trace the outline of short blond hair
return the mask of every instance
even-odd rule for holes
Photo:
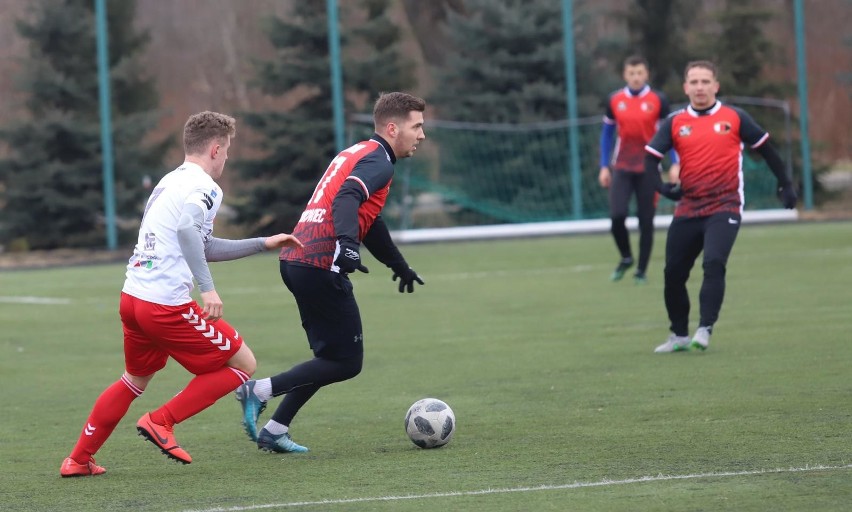
[[[188,119],[184,127],[183,141],[185,154],[190,155],[196,155],[204,152],[208,145],[215,140],[223,140],[227,137],[234,137],[236,130],[236,122],[234,118],[224,114],[208,111],[205,111],[191,115]]]

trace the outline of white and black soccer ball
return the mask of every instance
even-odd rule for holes
[[[433,398],[424,398],[414,403],[409,409],[405,417],[405,428],[408,436],[414,444],[421,448],[436,448],[445,445],[452,439],[456,425],[455,417],[451,408],[443,401]]]

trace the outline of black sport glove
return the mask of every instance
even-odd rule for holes
[[[403,293],[406,288],[408,293],[413,293],[414,289],[414,283],[415,281],[421,285],[424,285],[424,282],[418,274],[411,268],[406,265],[395,268],[392,280],[395,281],[399,278],[399,292]]]
[[[339,272],[347,274],[357,271],[368,273],[368,268],[362,265],[359,252],[359,244],[349,240],[344,239],[342,240],[337,240],[336,257],[333,264],[339,268]]]
[[[683,196],[683,191],[679,183],[678,184],[668,183],[663,183],[659,190],[660,194],[674,201],[679,201]]]
[[[795,209],[798,198],[794,187],[792,183],[788,182],[783,184],[779,183],[777,194],[780,201],[785,209]]]

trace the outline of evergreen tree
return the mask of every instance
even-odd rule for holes
[[[465,0],[461,11],[448,10],[441,34],[449,42],[450,52],[444,57],[442,65],[434,69],[439,84],[430,100],[441,119],[466,122],[518,124],[565,120],[567,116],[564,35],[562,4],[548,0]],[[570,214],[570,179],[568,171],[568,129],[531,131],[521,128],[500,132],[488,129],[476,130],[472,128],[462,131],[436,129],[429,134],[434,144],[440,148],[440,180],[451,187],[463,207],[455,217],[478,223],[548,220],[564,218]],[[586,28],[595,8],[580,8],[575,14],[574,23],[578,110],[580,116],[601,116],[600,101],[612,84],[609,74],[598,72],[595,59],[608,50]],[[478,167],[487,167],[490,176],[484,179]]]
[[[371,99],[376,99],[378,92],[387,92],[407,89],[415,84],[414,73],[415,66],[413,60],[406,60],[399,44],[401,37],[399,25],[387,16],[390,0],[362,0],[361,4],[366,20],[361,23],[350,23],[346,31],[350,35],[347,39],[350,43],[345,51],[351,58],[344,63],[345,70],[344,81],[349,91],[356,92],[367,92]],[[373,101],[367,101],[364,108],[372,112]]]
[[[779,62],[777,46],[766,36],[765,27],[775,16],[773,11],[762,6],[762,0],[726,0],[722,9],[715,13],[718,24],[718,32],[711,35],[713,44],[702,49],[719,67],[719,80],[722,85],[721,94],[730,94],[741,96],[781,98],[793,90],[790,84],[780,83],[776,80],[767,78],[766,69]]]
[[[265,30],[278,55],[275,60],[256,63],[257,73],[255,85],[265,93],[274,96],[291,95],[298,103],[286,112],[253,112],[241,114],[241,120],[260,136],[253,146],[262,153],[261,157],[236,162],[235,167],[248,182],[247,196],[236,205],[239,222],[250,225],[254,232],[291,231],[319,179],[336,151],[334,133],[325,2],[295,2],[292,14],[285,19],[275,17],[265,20]],[[363,0],[356,5],[346,5],[354,11],[340,13],[346,22],[340,32],[343,61],[343,79],[347,99],[364,95],[373,100],[379,92],[404,89],[412,84],[412,66],[403,62],[398,48],[399,32],[387,19],[388,0]],[[345,112],[352,112],[356,109],[351,101],[346,101]]]
[[[683,69],[690,59],[686,45],[685,35],[696,12],[700,12],[701,0],[636,0],[631,2],[624,14],[629,36],[629,45],[621,59],[613,63],[617,68],[617,73],[621,76],[623,59],[630,55],[637,54],[644,57],[648,61],[651,73],[651,82],[654,87],[664,90],[675,99],[682,97]]]
[[[443,65],[435,69],[439,85],[432,95],[432,102],[443,120],[495,123],[513,123],[565,119],[567,111],[565,96],[565,68],[560,3],[547,0],[511,0],[500,2],[485,0],[466,0],[463,12],[448,11],[443,33],[450,42],[450,53],[445,56]]]
[[[102,157],[101,153],[94,6],[91,0],[42,0],[33,5],[30,21],[17,21],[18,32],[29,41],[29,55],[20,78],[20,85],[28,95],[26,102],[27,119],[8,123],[0,132],[0,138],[8,145],[10,157],[0,162],[0,179],[4,184],[0,241],[20,248],[45,249],[60,247],[90,247],[104,244]],[[159,169],[170,141],[143,145],[142,141],[157,122],[156,106],[158,98],[153,82],[138,73],[137,57],[148,41],[147,34],[136,31],[132,25],[136,1],[110,2],[108,15],[115,166],[115,196],[117,213],[135,219],[140,212],[146,191],[141,186],[143,175]],[[133,232],[120,232],[121,239],[129,240]]]

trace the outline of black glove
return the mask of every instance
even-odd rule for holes
[[[683,191],[679,183],[675,184],[671,183],[663,183],[659,190],[660,194],[674,201],[680,200],[683,196]]]
[[[424,282],[418,274],[411,268],[406,265],[395,268],[392,280],[396,281],[399,277],[399,292],[402,293],[407,288],[408,293],[413,293],[414,289],[414,283],[415,281],[421,285],[424,285]]]
[[[779,183],[777,195],[784,208],[789,209],[793,209],[796,207],[797,199],[797,195],[794,187],[791,181],[783,184]]]
[[[339,272],[347,274],[354,272],[357,270],[366,273],[370,271],[361,262],[359,251],[359,244],[350,240],[337,240],[336,255],[333,264],[339,268]]]

